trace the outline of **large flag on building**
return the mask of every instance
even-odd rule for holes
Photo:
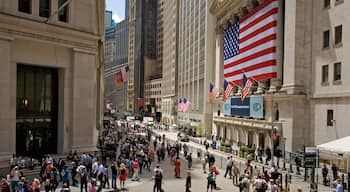
[[[251,89],[251,88],[254,83],[251,79],[247,78],[245,74],[243,74],[243,79],[242,88],[241,99],[242,103],[249,94]]]
[[[278,0],[267,0],[255,9],[225,30],[224,43],[224,78],[229,82],[236,84],[242,84],[242,74],[244,73],[248,78],[252,76],[252,79],[261,80],[272,78],[277,76],[276,69],[276,38],[277,28],[278,6]]]
[[[233,86],[226,80],[224,80],[224,90],[223,97],[223,101],[227,101],[225,100],[228,99],[231,95],[233,88]]]
[[[128,64],[125,64],[127,65],[121,68],[121,69],[123,80],[123,82],[127,82],[129,80],[130,72]]]
[[[189,101],[189,99],[188,101],[185,97],[183,100],[183,112],[187,112],[191,103]]]
[[[180,112],[182,112],[183,108],[183,102],[181,98],[180,97],[178,104],[177,108],[178,107],[177,111]]]
[[[123,79],[121,71],[118,71],[116,74],[115,81],[115,85],[118,87],[123,87],[124,85]]]
[[[213,102],[216,97],[218,90],[218,88],[217,90],[211,82],[210,84],[210,88],[209,93],[210,103],[214,103]]]

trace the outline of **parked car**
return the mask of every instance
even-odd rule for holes
[[[189,137],[186,133],[182,132],[179,132],[177,135],[178,140],[182,142],[189,142]]]

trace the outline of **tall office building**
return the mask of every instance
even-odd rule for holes
[[[197,131],[198,134],[204,134],[211,131],[211,124],[212,114],[211,106],[209,103],[209,84],[213,79],[214,75],[213,70],[214,57],[213,55],[214,45],[213,40],[215,32],[214,31],[214,18],[209,12],[208,0],[201,0],[191,1],[179,0],[179,31],[178,64],[178,98],[186,98],[191,103],[187,112],[179,112],[177,119],[179,124],[188,128],[192,128]]]
[[[346,30],[345,26],[349,25],[349,20],[346,19],[346,12],[350,7],[350,2],[346,1],[330,0],[321,1],[315,0],[305,1],[285,0],[278,1],[277,38],[277,62],[276,66],[277,72],[277,78],[271,80],[270,85],[258,82],[258,87],[274,87],[272,92],[265,89],[265,93],[253,92],[253,98],[261,97],[262,99],[255,107],[251,106],[251,110],[257,110],[256,106],[260,105],[262,117],[256,118],[251,115],[243,118],[233,114],[214,113],[213,120],[213,130],[214,134],[232,142],[251,146],[253,145],[263,148],[275,148],[278,142],[280,148],[290,151],[302,150],[304,146],[313,146],[350,135],[347,123],[347,115],[350,111],[349,88],[350,79],[345,76],[350,69],[343,64],[350,61],[350,56],[345,53],[346,48],[350,45],[350,41],[342,37]],[[223,63],[224,29],[238,17],[248,14],[258,5],[257,1],[236,3],[228,0],[220,1],[214,0],[211,6],[211,11],[217,19],[215,77],[216,82],[223,82]],[[214,111],[226,108],[219,98],[213,106],[218,106]],[[227,108],[233,107],[229,103]],[[266,0],[259,3],[270,2]]]
[[[82,4],[77,1],[36,1],[30,0],[24,1],[2,0],[0,4],[0,56],[1,60],[0,81],[1,86],[0,103],[0,133],[0,159],[8,159],[14,154],[24,156],[39,157],[46,154],[64,154],[71,150],[84,151],[96,151],[96,145],[98,137],[98,128],[101,128],[103,103],[103,54],[104,18],[105,8],[104,1],[86,0]],[[66,6],[62,6],[67,2]]]
[[[105,39],[104,60],[105,82],[105,104],[112,104],[112,107],[115,108],[117,99],[116,97],[117,93],[117,88],[115,84],[115,73],[117,72],[116,63],[116,27],[112,21],[111,17],[113,12],[107,11],[106,10],[107,20],[105,23],[109,20],[111,21],[106,25],[105,26]],[[106,20],[106,15],[105,18]]]
[[[138,100],[144,100],[144,85],[146,80],[151,80],[156,74],[154,69],[156,69],[156,46],[157,4],[157,0],[129,0],[129,45],[128,60],[130,71],[130,79],[128,83],[128,92],[127,109],[135,113],[140,112],[141,108],[137,105]]]
[[[177,80],[178,78],[177,70],[178,62],[178,40],[179,32],[178,34],[179,20],[179,0],[174,0],[172,1],[161,1],[164,2],[163,10],[162,21],[159,25],[163,26],[162,27],[162,37],[167,37],[162,39],[162,87],[161,92],[162,98],[161,102],[162,122],[166,124],[171,125],[176,123],[177,96],[178,84]]]

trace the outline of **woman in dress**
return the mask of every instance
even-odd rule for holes
[[[120,177],[119,175],[120,182],[120,186],[122,189],[125,188],[125,181],[127,177],[128,174],[127,173],[126,167],[124,163],[121,163],[120,167],[119,171],[120,169]]]
[[[175,167],[174,172],[175,170],[175,176],[176,178],[180,178],[181,164],[181,162],[179,158],[180,157],[176,157],[175,162]]]

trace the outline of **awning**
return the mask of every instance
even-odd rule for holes
[[[317,148],[321,151],[328,153],[346,154],[350,155],[350,136],[348,136],[346,137],[328,142],[323,144],[317,145]]]

